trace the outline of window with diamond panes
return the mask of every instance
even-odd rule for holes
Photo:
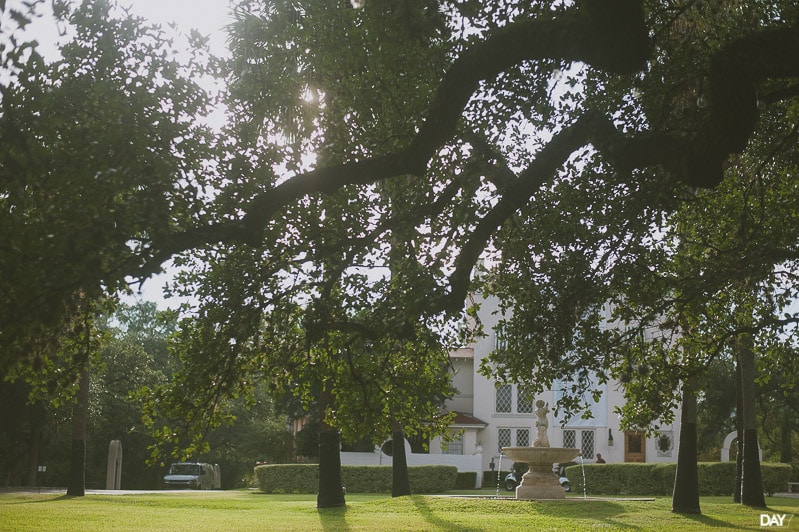
[[[506,384],[496,386],[496,412],[501,413],[510,413],[512,410],[512,386]]]
[[[581,448],[582,456],[589,457],[594,457],[595,453],[595,444],[594,431],[590,430],[582,430],[581,433]]]
[[[501,452],[503,447],[507,447],[511,446],[511,429],[507,428],[499,428],[498,431],[498,451]]]
[[[522,428],[524,429],[516,429],[516,446],[526,446],[524,447],[530,446],[530,429]]]
[[[517,392],[517,413],[532,413],[534,410],[533,406],[534,400],[534,395],[527,387],[523,386],[519,386]]]
[[[531,429],[527,428],[498,428],[498,449],[501,453],[503,447],[514,446],[519,446],[530,447]]]
[[[576,435],[576,431],[572,430],[563,430],[563,447],[568,448],[577,448]]]

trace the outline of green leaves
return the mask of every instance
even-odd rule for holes
[[[459,319],[468,292],[479,289],[502,299],[510,347],[492,360],[492,369],[540,388],[567,372],[576,376],[578,393],[590,393],[590,376],[623,378],[641,399],[640,420],[671,405],[670,386],[718,355],[736,311],[751,310],[758,330],[774,330],[794,319],[775,319],[795,294],[789,274],[795,258],[795,175],[794,31],[774,21],[796,21],[796,10],[786,2],[752,3],[732,9],[724,2],[368,2],[356,11],[339,1],[237,1],[230,30],[231,60],[217,61],[196,48],[183,63],[160,30],[116,15],[112,5],[101,1],[56,6],[78,31],[51,66],[17,42],[0,52],[12,75],[2,94],[0,173],[0,343],[14,356],[58,342],[82,300],[124,288],[127,276],[146,278],[171,257],[185,270],[176,291],[197,297],[196,322],[187,322],[175,347],[185,364],[181,382],[197,395],[181,397],[166,389],[159,398],[180,416],[199,409],[217,415],[226,397],[250,393],[253,380],[267,375],[275,389],[310,397],[330,383],[340,395],[328,418],[347,430],[360,431],[353,404],[367,410],[373,423],[388,411],[407,420],[434,416],[432,399],[417,411],[399,383],[420,378],[420,398],[445,393],[439,358],[452,341],[433,338]],[[217,101],[226,103],[228,122],[220,132],[209,131],[200,121]],[[228,83],[220,94],[208,95],[193,80],[218,74]],[[496,266],[490,274],[473,280],[470,273],[482,255]],[[714,191],[697,192],[681,183],[717,184],[726,164],[728,176]],[[678,329],[689,329],[692,342],[673,339]],[[619,328],[603,328],[608,316]]]
[[[196,201],[208,180],[206,161],[212,156],[209,132],[193,120],[209,111],[210,100],[202,89],[184,77],[196,69],[191,65],[178,65],[164,36],[132,18],[118,19],[109,3],[97,1],[63,12],[76,28],[76,38],[62,47],[63,60],[50,64],[30,60],[13,77],[3,92],[0,131],[4,148],[0,154],[0,221],[4,228],[0,243],[4,251],[0,260],[0,281],[5,287],[1,314],[0,344],[24,350],[40,332],[33,329],[39,324],[56,329],[60,321],[69,320],[69,301],[81,292],[92,298],[127,287],[125,277],[131,274],[175,232],[200,224],[203,209]]]

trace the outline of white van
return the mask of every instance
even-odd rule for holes
[[[166,488],[177,489],[196,489],[203,490],[216,488],[217,483],[221,488],[221,483],[215,482],[215,479],[221,478],[214,466],[206,463],[185,462],[171,464],[168,474],[164,476],[164,484]]]

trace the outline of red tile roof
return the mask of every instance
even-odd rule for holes
[[[452,423],[453,426],[461,426],[466,425],[471,426],[476,425],[484,427],[488,425],[487,423],[473,416],[455,411],[455,417]]]

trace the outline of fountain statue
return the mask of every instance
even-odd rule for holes
[[[565,499],[565,490],[559,483],[557,478],[553,471],[553,464],[568,462],[580,455],[580,450],[575,448],[562,448],[550,447],[547,431],[549,425],[548,421],[549,405],[542,400],[537,400],[535,412],[536,417],[535,426],[537,435],[532,447],[502,447],[503,454],[516,462],[527,463],[529,467],[528,472],[523,475],[521,483],[516,487],[516,498],[524,500],[553,499]]]
[[[537,400],[536,405],[535,414],[537,418],[535,424],[537,432],[537,438],[534,440],[533,447],[548,447],[550,446],[547,433],[548,425],[547,415],[549,411],[548,403],[546,403],[542,400]]]

